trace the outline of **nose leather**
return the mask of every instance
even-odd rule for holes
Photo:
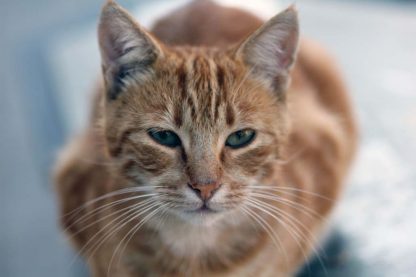
[[[218,182],[211,182],[213,183],[204,184],[194,183],[189,185],[195,192],[203,201],[206,201],[210,199],[220,187],[222,185]]]

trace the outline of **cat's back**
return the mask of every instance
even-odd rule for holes
[[[186,45],[197,46],[210,46],[223,47],[238,42],[259,28],[264,23],[261,19],[241,9],[221,6],[210,0],[195,0],[187,5],[178,9],[157,21],[152,28],[152,33],[160,40],[166,44],[178,46]]]

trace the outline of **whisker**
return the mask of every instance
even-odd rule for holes
[[[319,243],[313,233],[307,229],[305,225],[293,216],[285,211],[281,210],[276,207],[269,204],[260,200],[248,199],[246,200],[253,201],[258,205],[263,207],[269,211],[274,212],[283,217],[281,220],[285,223],[286,218],[288,224],[290,224],[291,228],[295,229],[295,234],[297,234],[298,238],[305,241],[311,247],[313,252],[317,257],[324,271],[326,271],[326,268],[320,256],[319,252],[314,245],[317,245],[320,251],[326,255],[324,250],[319,246]],[[307,259],[306,254],[298,243],[298,245],[301,249],[306,261]],[[303,231],[298,228],[301,227],[311,238],[310,240]],[[296,222],[299,226],[299,227],[295,224]],[[313,239],[313,242],[309,241]]]
[[[259,202],[253,201],[250,199],[246,199],[250,202],[247,204],[269,215],[270,216],[278,222],[285,228],[296,243],[297,244],[305,259],[306,260],[307,260],[307,256],[304,250],[299,241],[299,239],[302,239],[297,232],[292,229],[293,227],[289,226],[285,224],[284,220],[275,215],[265,208]]]
[[[145,204],[150,202],[154,200],[151,199],[147,199],[147,200],[129,206],[115,211],[102,217],[101,217],[95,221],[85,226],[79,230],[75,233],[74,234],[70,234],[71,237],[74,237],[90,227],[108,218],[110,218],[115,215],[127,210],[131,211],[131,210],[139,207],[145,205]]]
[[[300,193],[308,194],[308,195],[317,197],[327,201],[334,202],[335,202],[335,200],[319,194],[315,192],[303,190],[298,188],[292,187],[283,187],[277,186],[279,187],[264,186],[254,185],[250,187],[254,189],[268,190],[282,192],[284,193],[286,191],[292,191]]]
[[[311,235],[314,240],[315,244],[318,244],[318,240],[315,237],[312,232],[308,230],[302,222],[295,217],[289,213],[259,199],[255,198],[254,199],[250,199],[251,201],[255,201],[263,206],[268,208],[268,209],[276,212],[283,216],[284,216],[290,220],[294,221],[296,223],[306,232],[310,235]],[[295,228],[299,231],[297,232],[304,233],[300,231],[298,227]]]
[[[78,213],[83,209],[97,202],[105,199],[123,194],[138,192],[146,191],[146,190],[154,188],[161,187],[162,186],[142,186],[138,187],[130,187],[117,190],[108,193],[88,201],[77,208],[61,216],[63,217],[63,218],[71,215],[75,213]]]
[[[286,252],[279,237],[275,235],[273,228],[263,219],[259,216],[253,211],[249,209],[249,207],[245,208],[247,207],[242,206],[241,208],[243,211],[245,213],[250,217],[256,222],[260,225],[259,226],[265,230],[268,235],[272,240],[277,249],[281,251],[285,258],[286,262],[287,265],[289,261],[289,260]]]
[[[315,220],[317,218],[318,219],[327,222],[327,221],[323,216],[319,214],[314,210],[304,205],[295,202],[285,198],[279,197],[275,195],[270,195],[262,193],[256,192],[258,193],[251,193],[252,196],[255,196],[259,198],[267,199],[284,204],[285,204],[303,213],[309,217],[310,218]],[[311,216],[315,216],[316,218],[315,218]]]
[[[114,258],[120,247],[122,247],[119,258],[118,263],[120,263],[122,254],[125,250],[128,244],[136,232],[148,221],[156,214],[162,209],[168,205],[166,204],[158,206],[153,212],[152,212],[147,215],[137,224],[121,239],[114,251],[112,256],[110,260],[109,266],[107,274],[109,275],[112,263]],[[127,237],[127,241],[125,242],[123,247],[122,248],[123,242]]]
[[[119,226],[115,226],[115,228],[111,228],[111,230],[107,232],[107,234],[99,243],[94,245],[91,250],[92,251],[90,255],[89,256],[88,260],[92,257],[95,252],[100,248],[103,243],[113,236],[125,226],[132,221],[136,219],[141,215],[147,212],[152,209],[158,205],[157,203],[151,203],[145,208],[142,207],[140,210],[136,211],[131,215],[124,219],[124,223],[120,222],[118,223],[123,223]]]
[[[87,242],[78,252],[77,256],[79,256],[83,254],[83,253],[87,253],[88,248],[92,249],[96,248],[97,242],[94,243],[94,240],[100,235],[104,232],[102,239],[104,242],[107,238],[106,234],[107,234],[119,226],[111,227],[111,225],[115,224],[116,221],[122,218],[123,218],[119,223],[131,218],[132,215],[135,215],[136,211],[133,210],[134,207],[144,209],[152,205],[151,199],[149,199],[145,201],[146,203],[140,203],[136,204],[129,210],[121,215],[117,216],[116,218],[112,220],[104,226],[95,234],[90,238]],[[110,230],[107,231],[105,230],[110,227]],[[72,263],[76,261],[74,259],[74,261]],[[132,213],[133,211],[133,214],[129,214]],[[140,205],[141,204],[141,206],[137,206]]]
[[[158,194],[152,193],[154,194],[139,195],[126,198],[114,201],[101,206],[99,206],[85,214],[72,223],[66,228],[65,227],[64,232],[66,232],[76,224],[80,224],[84,222],[89,220],[92,217],[99,212],[100,212],[113,208],[113,207],[126,202],[134,200],[137,200],[141,198],[149,197],[157,195]],[[128,208],[125,208],[121,210],[124,210]]]

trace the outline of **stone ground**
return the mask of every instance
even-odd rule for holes
[[[328,258],[322,256],[327,272],[314,260],[300,276],[414,276],[416,271],[416,169],[416,3],[408,2],[298,0],[303,33],[325,44],[338,59],[350,88],[361,128],[361,147],[343,199],[334,215],[333,231],[325,249]],[[56,225],[56,207],[49,179],[49,169],[57,150],[67,136],[82,126],[88,104],[85,93],[91,85],[91,79],[98,73],[98,56],[95,50],[94,27],[102,0],[37,0],[0,1],[0,143],[0,276],[8,277],[31,276],[86,276],[86,271],[80,263],[70,266],[72,255]],[[138,13],[145,17],[148,1],[127,0],[119,2],[131,10],[139,5]]]

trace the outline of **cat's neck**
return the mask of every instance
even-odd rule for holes
[[[253,259],[257,259],[259,254],[263,253],[261,250],[267,242],[267,235],[247,218],[240,214],[232,214],[212,222],[188,223],[184,223],[179,219],[162,222],[156,219],[147,223],[146,230],[143,235],[153,234],[152,239],[147,240],[146,245],[147,249],[153,249],[150,253],[163,253],[163,257],[156,264],[161,263],[165,264],[165,270],[174,272],[175,268],[182,266],[187,267],[195,276],[202,272],[222,272],[230,270],[240,270],[246,266],[248,261]],[[143,244],[143,237],[138,234],[136,247],[129,252],[135,254],[131,256],[140,256],[142,260],[146,260],[145,254],[139,245]],[[165,261],[169,261],[168,265]]]

